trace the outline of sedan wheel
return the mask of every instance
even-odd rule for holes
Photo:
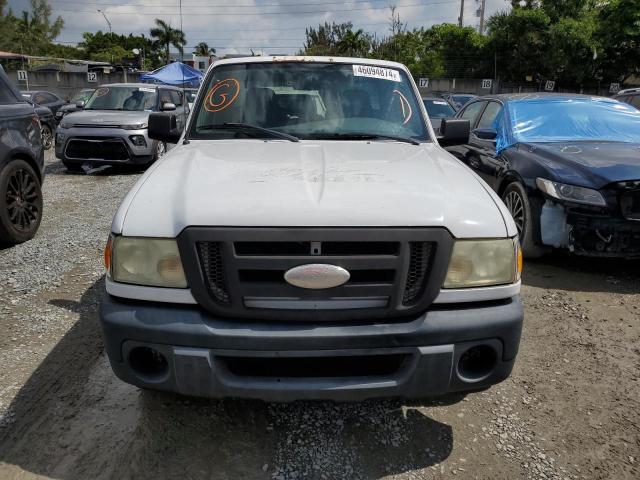
[[[506,187],[502,199],[514,220],[522,248],[523,255],[527,258],[538,258],[546,252],[545,248],[536,244],[533,239],[534,237],[531,204],[529,200],[524,186],[518,182],[513,182]]]
[[[505,196],[504,201],[515,222],[518,231],[518,235],[522,237],[524,228],[525,220],[525,216],[523,200],[518,191],[512,190]]]

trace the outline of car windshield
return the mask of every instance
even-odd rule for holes
[[[579,141],[611,141],[640,143],[640,111],[624,103],[602,98],[589,98],[561,97],[528,99],[508,102],[506,109],[494,120],[494,126],[498,132],[497,149],[500,150],[519,142],[556,142]]]
[[[423,102],[430,118],[446,118],[455,116],[455,111],[447,101],[438,99],[423,99]]]
[[[452,95],[451,97],[452,101],[462,106],[472,99],[476,97],[472,95]]]
[[[113,110],[136,111],[157,111],[157,91],[155,88],[130,86],[105,86],[97,89],[88,101],[85,110]]]
[[[76,103],[80,101],[82,101],[86,102],[91,96],[94,91],[95,90],[83,90],[78,93],[71,99],[71,103]]]
[[[302,139],[329,139],[344,140],[383,136],[417,140],[429,139],[413,88],[406,74],[401,70],[363,65],[330,63],[273,62],[224,65],[214,69],[204,88],[206,93],[197,106],[189,134],[190,138],[225,139],[246,135],[257,135],[257,131],[244,128],[232,129],[230,125],[239,124],[270,129]]]

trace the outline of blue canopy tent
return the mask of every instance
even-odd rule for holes
[[[147,81],[172,85],[186,85],[195,87],[199,86],[200,82],[204,76],[203,73],[187,65],[180,62],[174,62],[153,71],[140,76],[140,81]]]

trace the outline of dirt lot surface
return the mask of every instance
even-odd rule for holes
[[[107,170],[86,175],[67,175],[59,164],[49,159],[45,186],[45,217],[37,238],[25,244],[0,251],[0,479],[57,479],[64,480],[150,478],[210,479],[377,478],[417,479],[446,478],[509,479],[640,479],[640,263],[586,260],[557,255],[526,264],[523,292],[526,316],[520,353],[512,378],[486,392],[410,405],[391,400],[351,404],[315,403],[272,404],[250,401],[213,401],[138,390],[115,379],[104,353],[96,309],[103,290],[102,250],[116,206],[138,175]]]

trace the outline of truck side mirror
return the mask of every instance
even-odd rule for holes
[[[179,140],[182,134],[182,129],[178,127],[178,115],[174,113],[152,113],[149,115],[148,128],[148,135],[151,139],[163,141],[163,142],[176,144]]]
[[[469,142],[470,128],[470,123],[468,119],[454,118],[446,118],[442,120],[440,128],[440,136],[438,137],[438,141],[441,146],[451,146],[467,144]]]
[[[81,100],[80,100],[76,102],[75,106],[79,109],[84,109],[85,105],[85,101]]]
[[[166,102],[162,104],[161,110],[164,111],[174,111],[176,110],[176,106],[174,103],[168,102]]]

